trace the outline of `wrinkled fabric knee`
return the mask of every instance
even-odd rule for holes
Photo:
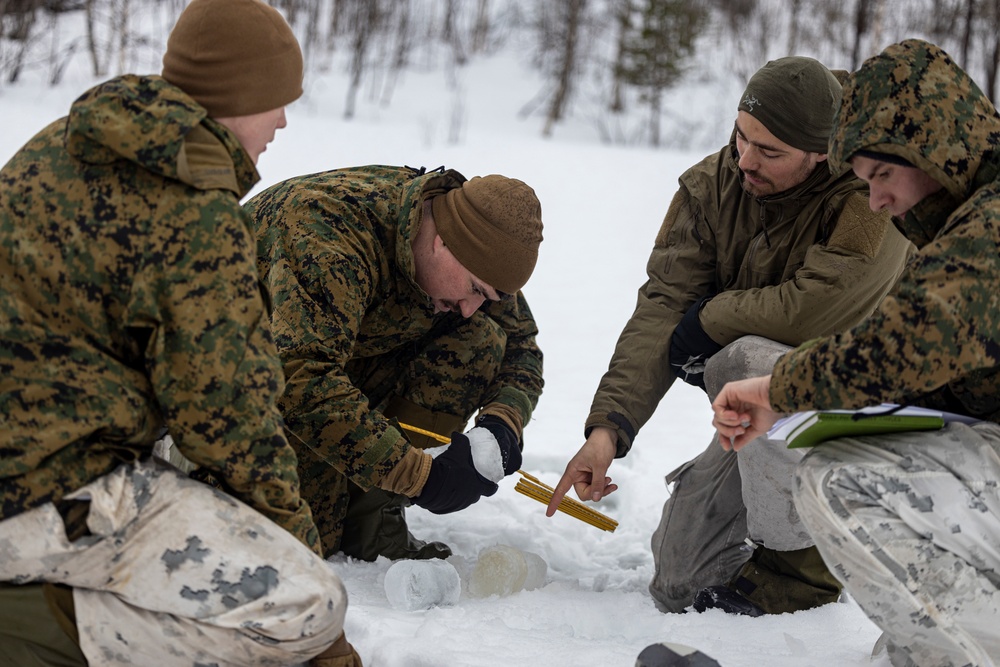
[[[706,362],[705,375],[706,390],[713,401],[726,383],[753,377],[757,377],[769,374],[780,357],[792,348],[786,345],[760,336],[744,336],[729,344]]]
[[[666,612],[680,612],[691,605],[695,593],[703,587],[727,583],[749,557],[749,552],[742,549],[746,532],[746,515],[740,492],[740,481],[735,455],[726,453],[714,438],[706,451],[666,477],[668,485],[673,483],[672,493],[664,505],[661,520],[651,539],[654,562],[654,576],[648,588],[658,608]]]

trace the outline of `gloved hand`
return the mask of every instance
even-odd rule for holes
[[[687,311],[673,332],[669,352],[669,362],[676,376],[689,384],[705,390],[704,373],[706,361],[723,348],[706,334],[699,321],[699,313],[702,307],[712,296],[707,296],[695,302]]]
[[[413,503],[436,514],[445,514],[461,510],[478,501],[480,497],[493,495],[498,489],[497,484],[481,475],[477,470],[473,460],[469,437],[464,434],[454,432],[450,445],[440,448],[443,452],[434,457],[427,480],[420,494],[412,499]]]

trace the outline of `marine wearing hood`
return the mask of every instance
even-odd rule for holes
[[[874,317],[837,337],[818,339],[785,355],[774,367],[770,389],[771,405],[778,411],[856,407],[884,403],[920,405],[1000,422],[1000,323],[998,299],[1000,292],[1000,118],[991,102],[961,68],[939,47],[913,38],[891,46],[869,60],[847,81],[828,156],[834,169],[848,170],[851,157],[863,151],[906,161],[942,183],[942,189],[920,201],[895,223],[920,249],[910,259],[895,293],[885,298]]]
[[[927,198],[899,222],[902,231],[920,247],[933,238],[951,212],[977,189],[994,178],[996,169],[979,170],[984,162],[989,162],[1000,145],[1000,119],[993,105],[969,76],[939,47],[919,39],[910,39],[886,48],[882,53],[867,60],[845,84],[841,106],[835,119],[828,157],[831,170],[839,173],[850,169],[849,160],[860,151],[870,151],[900,158],[923,171],[944,186],[943,190]]]
[[[252,235],[237,198],[247,193],[260,176],[235,135],[211,118],[190,96],[161,77],[125,75],[97,85],[76,99],[67,117],[49,124],[4,166],[0,183],[0,409],[6,420],[0,432],[0,519],[68,494],[116,468],[122,460],[147,457],[164,426],[170,426],[175,444],[192,460],[212,463],[235,494],[309,544],[318,539],[308,506],[299,497],[296,459],[283,437],[275,387],[282,379],[253,265]]]

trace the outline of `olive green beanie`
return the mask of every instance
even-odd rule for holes
[[[169,37],[163,61],[162,77],[183,90],[207,110],[209,116],[215,118],[251,115],[283,107],[302,95],[303,61],[301,50],[291,29],[279,12],[260,0],[193,0],[181,14]]]
[[[828,152],[828,145],[835,115],[840,105],[842,92],[840,82],[830,70],[815,59],[798,56],[791,56],[769,62],[752,76],[737,108],[752,115],[776,137],[785,143],[800,150],[824,154]]]
[[[521,181],[499,175],[489,175],[484,177],[474,177],[462,185],[432,199],[432,211],[438,234],[458,261],[474,275],[499,291],[510,294],[518,292],[533,272],[542,235],[541,207],[534,190]]]

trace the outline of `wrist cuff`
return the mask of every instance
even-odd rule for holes
[[[429,476],[432,460],[431,456],[416,448],[410,447],[396,466],[379,482],[378,486],[384,490],[410,497],[415,497],[421,493]]]

